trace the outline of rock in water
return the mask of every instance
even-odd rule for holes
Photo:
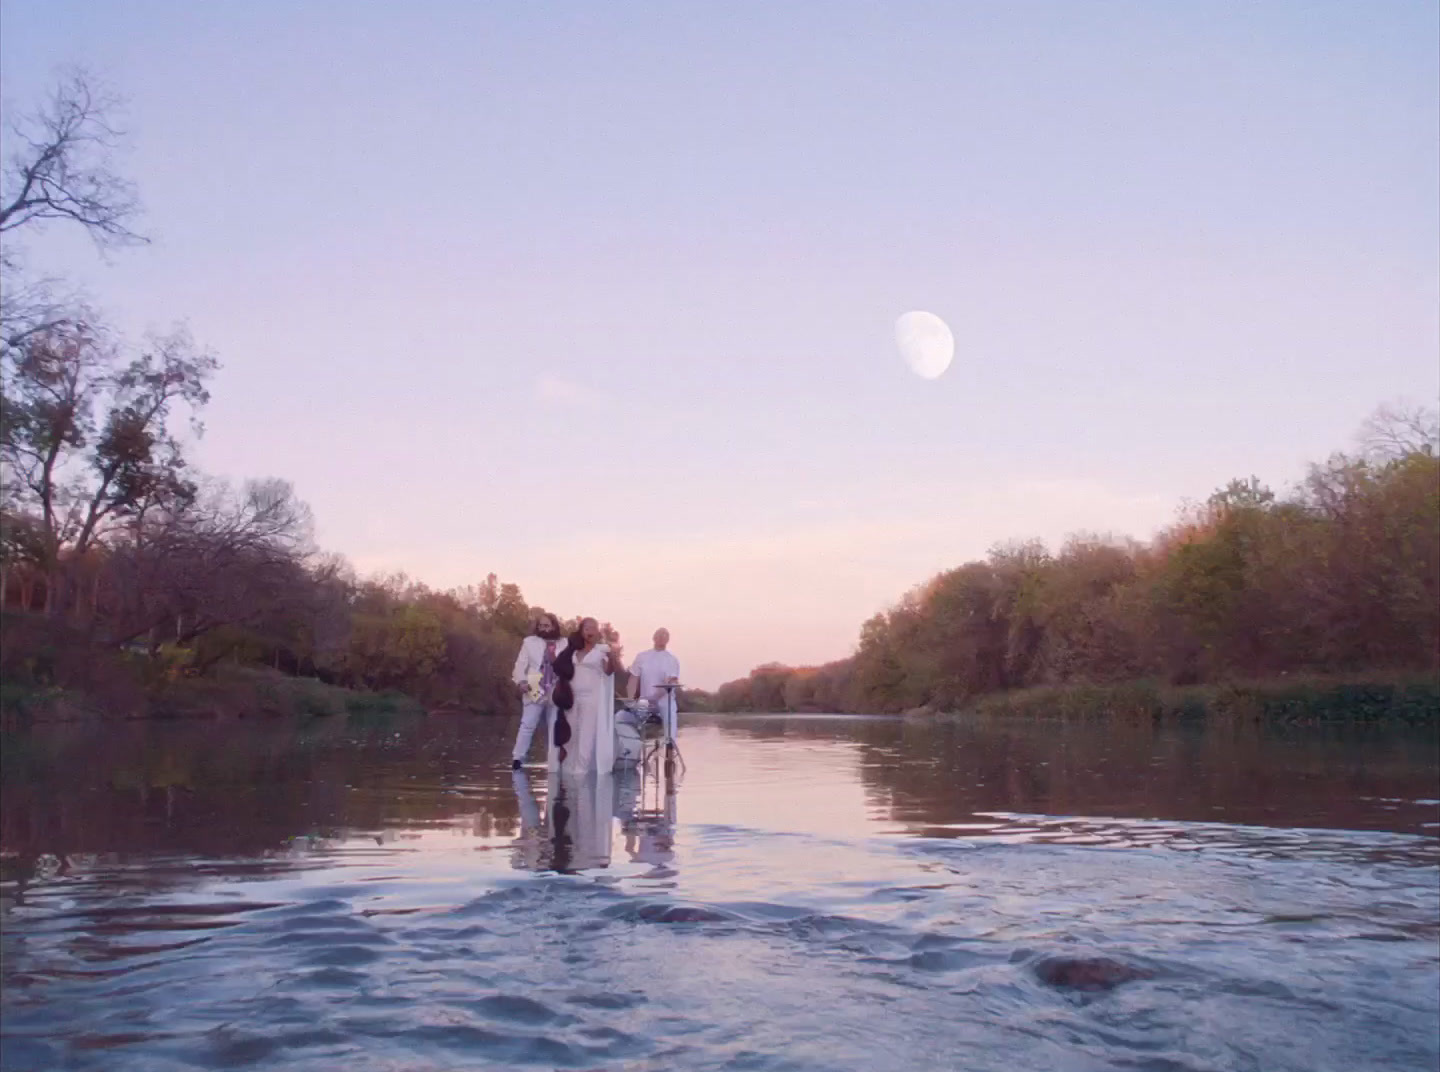
[[[1038,980],[1052,986],[1089,992],[1110,990],[1126,982],[1154,978],[1154,973],[1146,969],[1106,957],[1071,957],[1056,956],[1042,958],[1031,967]]]

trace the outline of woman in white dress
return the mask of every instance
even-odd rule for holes
[[[609,773],[614,765],[614,674],[624,668],[618,645],[613,648],[602,641],[598,621],[585,617],[554,664],[556,673],[568,688],[556,687],[555,702],[570,728],[570,740],[557,743],[552,729],[549,765],[551,770],[566,774],[598,771]],[[556,717],[557,729],[562,720]]]

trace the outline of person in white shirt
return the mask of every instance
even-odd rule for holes
[[[565,649],[567,642],[561,635],[560,622],[554,614],[546,613],[538,617],[533,635],[524,638],[512,672],[512,680],[522,701],[522,718],[512,754],[512,770],[519,770],[529,752],[534,733],[543,716],[547,727],[547,748],[555,713],[552,695],[557,678],[553,666],[556,656]]]
[[[678,660],[668,649],[670,635],[664,627],[656,630],[653,637],[654,647],[639,654],[630,668],[629,694],[632,700],[638,698],[645,699],[652,709],[660,713],[665,725],[667,737],[674,739],[678,723],[673,690],[663,689],[661,685],[678,683],[680,671]]]

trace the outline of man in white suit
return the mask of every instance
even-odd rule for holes
[[[524,638],[512,672],[512,679],[522,702],[522,718],[512,754],[512,770],[520,770],[529,752],[534,733],[543,718],[546,726],[546,744],[547,748],[555,714],[552,698],[556,677],[553,665],[556,656],[565,649],[567,642],[561,635],[560,622],[554,614],[546,613],[538,617],[533,634]]]

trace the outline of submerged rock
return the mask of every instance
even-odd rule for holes
[[[1043,958],[1032,965],[1032,970],[1040,981],[1054,987],[1092,992],[1110,990],[1126,982],[1154,978],[1153,971],[1106,957],[1075,957],[1053,956]]]
[[[640,919],[647,922],[670,923],[725,922],[733,918],[723,913],[698,906],[684,905],[647,904],[640,907],[637,914]]]

